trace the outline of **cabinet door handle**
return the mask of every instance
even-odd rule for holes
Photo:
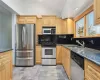
[[[100,17],[97,18],[100,19]]]

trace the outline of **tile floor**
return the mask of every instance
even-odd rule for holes
[[[13,80],[68,80],[68,79],[64,70],[62,66],[61,65],[55,66],[45,66],[37,65],[33,67],[15,67],[13,71]]]

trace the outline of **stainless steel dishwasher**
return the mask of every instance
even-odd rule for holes
[[[71,80],[84,80],[84,58],[77,54],[73,52],[71,52]]]

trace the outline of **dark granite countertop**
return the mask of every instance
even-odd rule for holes
[[[11,50],[13,49],[10,48],[6,49],[0,49],[0,53],[6,52]]]
[[[100,51],[98,50],[93,49],[89,48],[84,47],[86,48],[78,47],[74,47],[71,45],[61,45],[64,46],[66,48],[67,48],[79,55],[91,61],[100,66]]]

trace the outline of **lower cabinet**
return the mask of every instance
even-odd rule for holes
[[[84,59],[84,80],[100,80],[100,66],[86,59]],[[71,79],[71,51],[68,49],[62,46],[61,48],[62,50],[62,64],[64,68],[66,73],[68,76],[69,80]],[[59,48],[60,50],[60,47]]]
[[[41,61],[42,55],[42,50],[41,46],[36,46],[36,55],[35,53],[36,58],[35,61],[36,59],[36,64],[41,64],[42,60]]]
[[[71,69],[71,59],[70,54],[71,54],[69,49],[62,47],[62,64],[66,72],[66,75],[67,73],[69,80],[71,76],[70,75],[71,70],[70,72]]]
[[[85,72],[85,80],[100,80],[100,66],[99,66],[92,62],[86,59],[85,60],[85,70],[84,68]]]
[[[57,46],[56,49],[56,64],[62,64],[62,46]]]
[[[7,51],[9,52],[1,53],[0,56],[0,80],[12,80],[12,72],[13,74],[12,69],[12,51]]]

